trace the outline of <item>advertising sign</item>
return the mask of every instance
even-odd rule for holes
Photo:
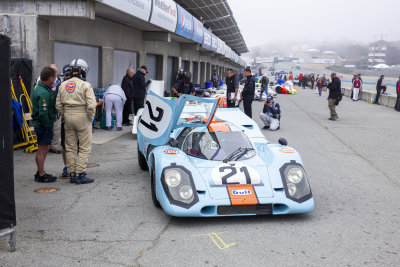
[[[148,21],[150,17],[151,9],[151,0],[97,0],[97,2],[99,2],[109,6],[115,9],[117,9],[125,13],[129,14],[145,21]]]
[[[218,37],[213,34],[212,35],[211,50],[213,51],[217,51],[218,47],[218,39],[217,39]]]
[[[192,39],[193,33],[193,16],[183,8],[179,5],[177,5],[178,15],[178,20],[176,29],[176,33],[180,35],[189,39]]]
[[[192,40],[201,44],[203,43],[203,39],[204,31],[205,30],[203,24],[199,20],[194,17],[193,18],[193,31]]]
[[[165,29],[172,32],[175,32],[177,24],[177,18],[178,16],[177,7],[176,3],[172,0],[153,0],[153,4],[151,16],[150,21],[150,23]]]
[[[203,48],[211,50],[212,35],[210,31],[204,29],[204,32],[203,37],[204,35],[202,46]]]

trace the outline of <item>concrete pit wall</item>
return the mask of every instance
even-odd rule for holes
[[[143,40],[143,31],[99,17],[95,16],[95,1],[50,1],[5,1],[0,2],[0,31],[12,39],[12,56],[33,59],[33,77],[37,77],[42,67],[54,63],[54,42],[61,42],[99,47],[99,86],[105,87],[113,81],[113,59],[114,49],[128,51],[137,53],[137,66],[145,64],[147,54],[157,54],[157,72],[162,72],[157,75],[157,79],[167,80],[167,64],[168,56],[179,58],[189,62],[189,66],[193,69],[193,61],[199,65],[196,84],[200,82],[204,87],[204,82],[211,79],[211,65],[216,65],[220,71],[227,68],[232,68],[239,71],[239,65],[211,52],[205,55],[199,51],[198,44],[184,45],[175,41],[168,42],[164,41],[153,41]],[[205,64],[203,69],[201,64]]]

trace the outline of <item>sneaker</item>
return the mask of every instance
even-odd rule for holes
[[[335,121],[337,119],[335,118],[329,118],[329,120]]]
[[[105,130],[110,131],[112,131],[112,127],[106,127]]]
[[[271,127],[269,126],[264,126],[263,129],[269,129]]]
[[[69,177],[70,175],[67,169],[67,167],[64,167],[62,174],[62,177]]]
[[[76,173],[75,172],[71,172],[69,176],[70,178],[70,183],[75,183],[77,178],[76,175]]]
[[[94,179],[91,179],[86,177],[86,173],[80,173],[76,178],[75,183],[78,184],[86,184],[94,182]]]
[[[126,123],[121,124],[124,126],[129,126],[134,125],[129,122]]]
[[[123,131],[123,128],[121,127],[117,127],[117,131]]]
[[[35,176],[35,181],[41,183],[46,183],[55,182],[57,179],[58,178],[54,176],[46,173],[42,176],[39,176],[38,172]]]

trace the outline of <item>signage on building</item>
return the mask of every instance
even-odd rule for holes
[[[206,30],[204,30],[204,32],[203,37],[204,35],[202,46],[203,48],[211,50],[212,34],[210,31]]]
[[[97,2],[99,2],[128,14],[136,17],[145,21],[148,21],[150,17],[151,9],[151,0],[97,0]]]
[[[179,5],[177,5],[178,14],[178,18],[176,30],[176,33],[189,39],[192,39],[193,33],[193,16],[183,8]]]
[[[218,48],[218,39],[217,39],[218,37],[213,34],[212,34],[211,49],[211,50],[216,52]]]
[[[198,43],[202,44],[203,42],[203,37],[205,29],[204,28],[203,23],[199,21],[199,20],[194,17],[193,18],[193,31],[192,40]]]
[[[165,29],[172,32],[175,32],[177,24],[177,18],[178,16],[177,7],[176,3],[172,0],[153,0],[153,3],[151,17],[149,22],[155,25]]]

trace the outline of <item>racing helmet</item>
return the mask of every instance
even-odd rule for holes
[[[69,64],[65,65],[62,69],[62,75],[64,78],[64,80],[66,80],[70,78],[71,78],[71,66],[72,65]]]
[[[71,67],[72,76],[74,76],[74,73],[78,73],[78,75],[75,74],[75,76],[80,78],[84,80],[86,80],[87,72],[88,74],[89,69],[88,65],[85,60],[81,59],[75,59],[70,63]]]

